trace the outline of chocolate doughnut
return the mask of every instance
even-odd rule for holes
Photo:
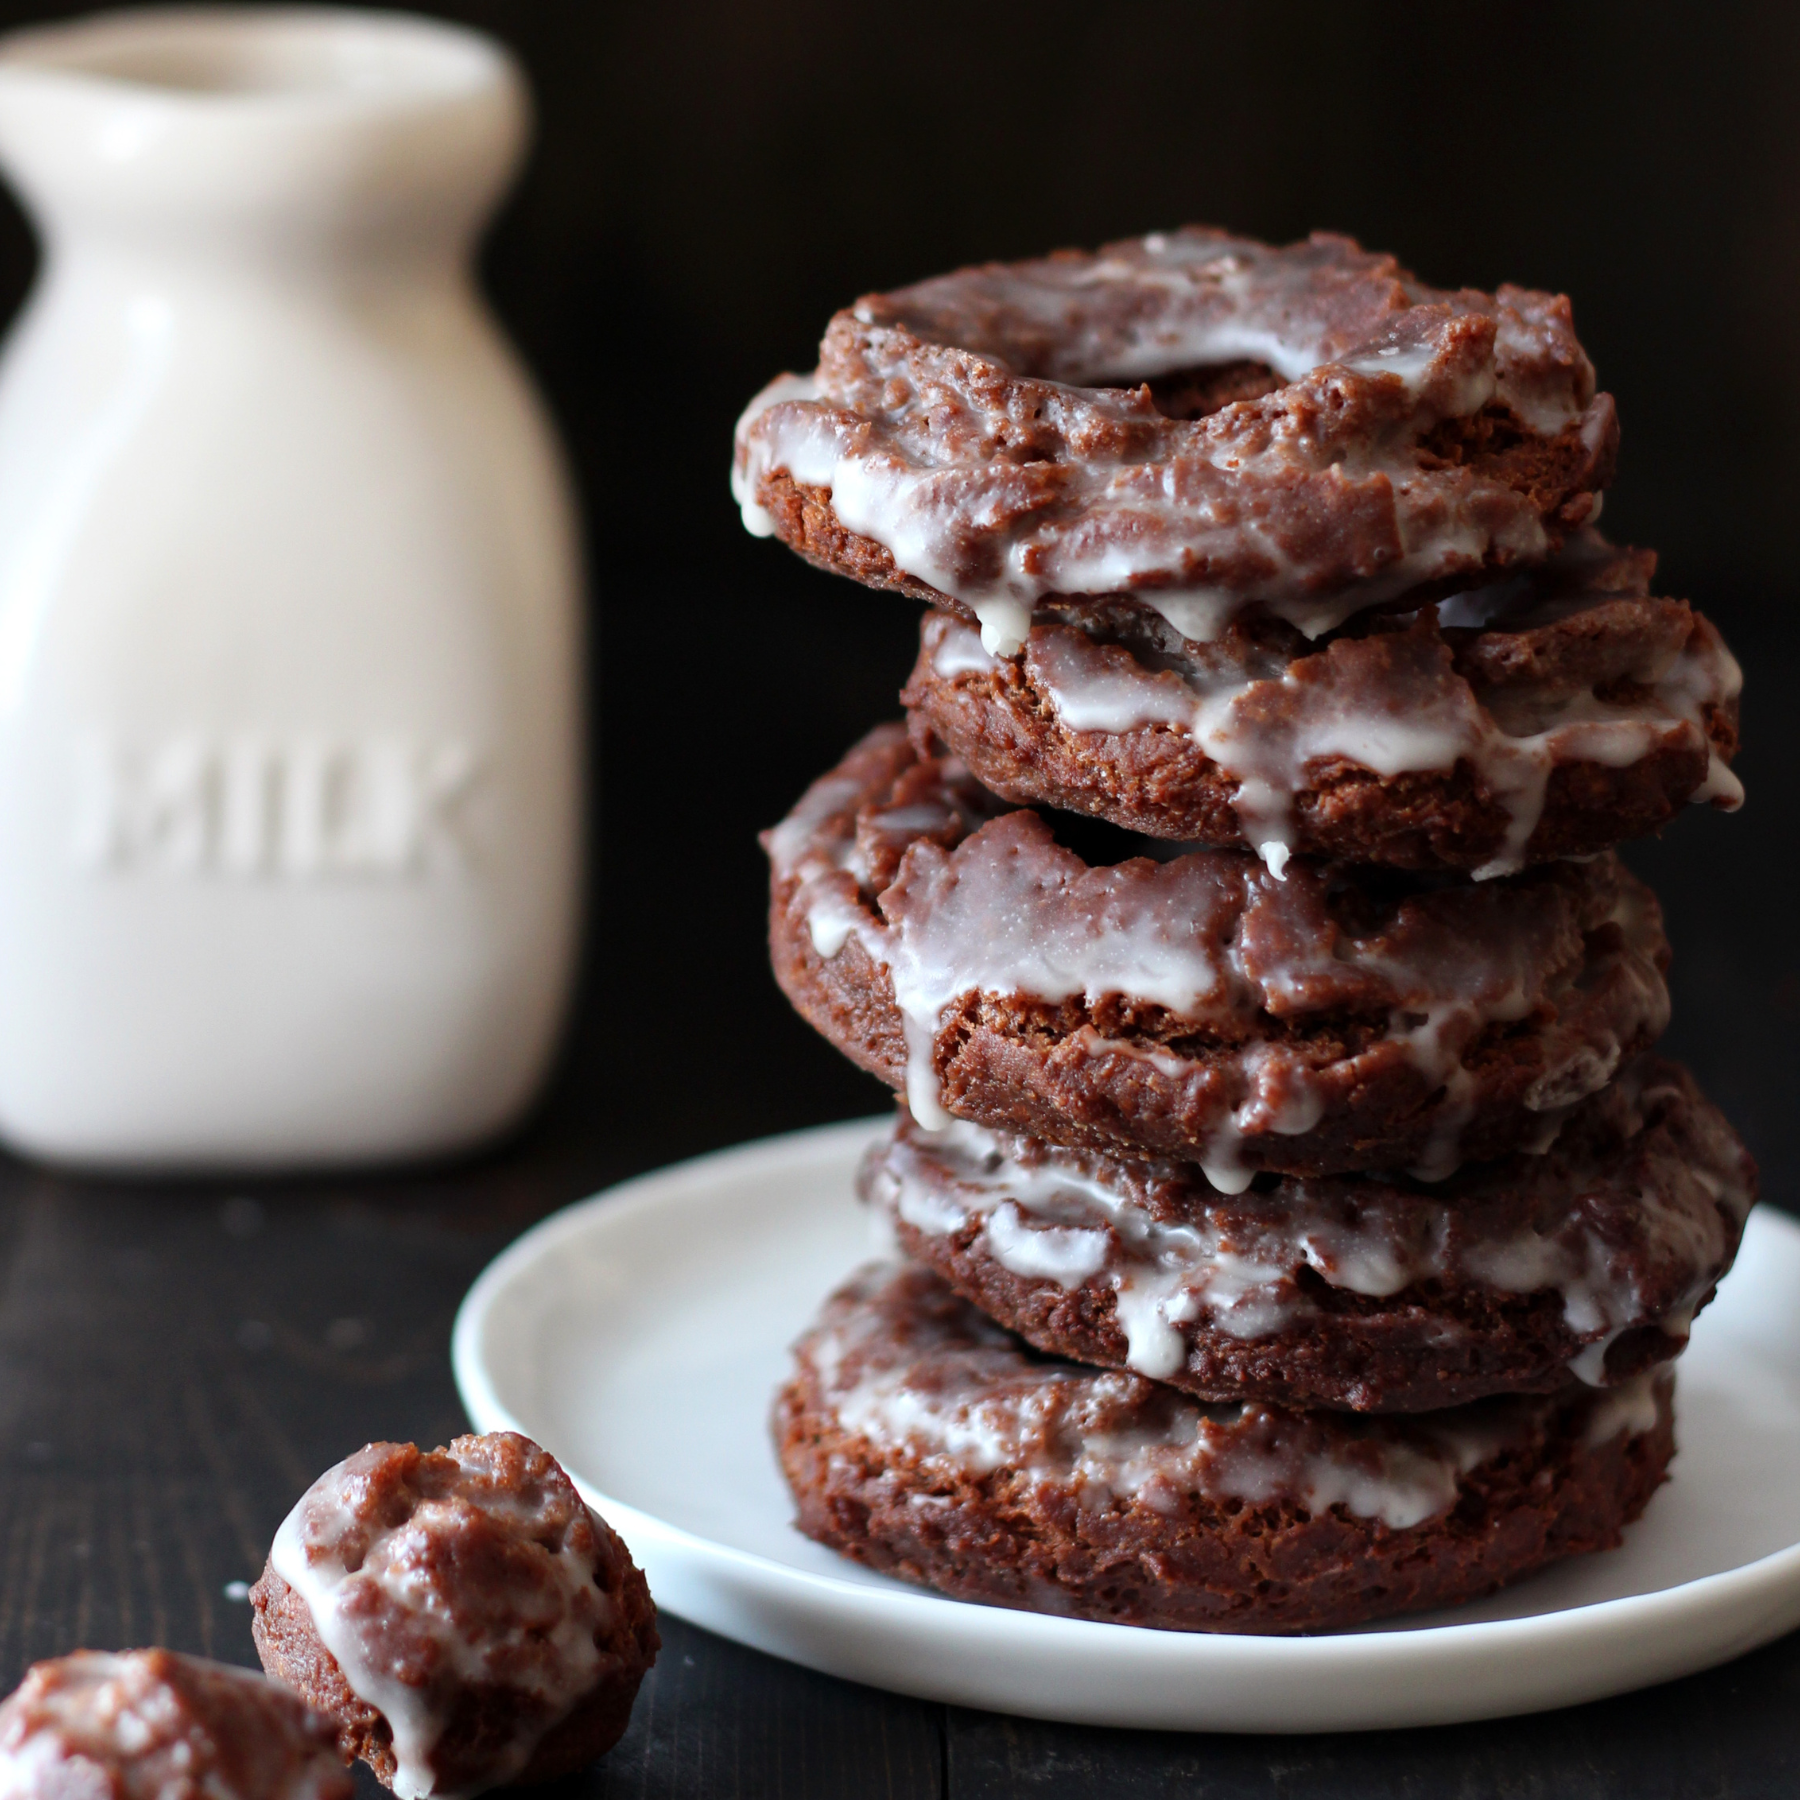
[[[464,1436],[429,1454],[409,1444],[373,1443],[318,1478],[279,1529],[264,1573],[252,1591],[254,1637],[265,1667],[335,1722],[343,1755],[360,1758],[404,1800],[550,1780],[584,1766],[613,1746],[625,1729],[636,1692],[659,1647],[649,1590],[621,1540],[585,1505],[555,1460],[521,1435]]]
[[[334,1728],[283,1687],[247,1670],[155,1648],[120,1652],[80,1651],[33,1665],[21,1686],[0,1705],[0,1792],[10,1800],[351,1800],[354,1786],[336,1749]]]
[[[1504,1392],[1554,1392],[1576,1378],[1612,1386],[1680,1353],[1691,1322],[1731,1265],[1755,1191],[1755,1167],[1727,1123],[1679,1066],[1642,1058],[1573,1112],[1548,1153],[1468,1166],[1430,1189],[1389,1176],[1264,1179],[1238,1198],[1216,1193],[1192,1164],[1144,1161],[1065,1150],[959,1122],[936,1134],[905,1120],[865,1158],[858,1190],[895,1228],[901,1250],[936,1270],[968,1301],[1045,1353],[1157,1378],[1207,1401],[1257,1400],[1287,1406],[1418,1413]]]
[[[1035,609],[1053,601],[1124,595],[1199,642],[1253,604],[1313,635],[1412,588],[1540,559],[1594,513],[1616,457],[1617,417],[1574,333],[1567,299],[1522,289],[1438,291],[1343,237],[1320,234],[1283,249],[1194,227],[1012,265],[989,264],[862,300],[830,321],[812,377],[783,376],[754,400],[737,427],[733,482],[748,527],[854,579],[954,606],[979,622],[989,651],[1008,656],[1023,642]]]
[[[1317,643],[1276,618],[1238,619],[1210,644],[1188,644],[1163,621],[1119,606],[1083,619],[1041,618],[1011,657],[989,655],[974,627],[949,611],[926,614],[918,663],[902,696],[917,726],[963,759],[985,785],[1013,800],[1081,811],[1152,836],[1258,849],[1276,866],[1292,851],[1416,869],[1469,868],[1480,878],[1551,858],[1586,855],[1657,829],[1690,800],[1735,808],[1743,792],[1728,766],[1736,750],[1740,670],[1711,623],[1682,601],[1648,597],[1649,556],[1615,552],[1593,533],[1555,564],[1408,614],[1366,614]]]
[[[971,1601],[1172,1629],[1270,1633],[1338,1629],[1387,1615],[1466,1601],[1569,1555],[1611,1547],[1662,1481],[1673,1450],[1672,1377],[1652,1370],[1616,1389],[1488,1399],[1445,1412],[1404,1418],[1289,1412],[1252,1402],[1214,1409],[1139,1375],[1096,1371],[1035,1356],[916,1264],[870,1267],[837,1291],[795,1350],[795,1373],[776,1401],[775,1435],[803,1532],[872,1567]]]
[[[957,1117],[1067,1145],[1200,1161],[1215,1188],[1239,1192],[1259,1169],[1305,1176],[1395,1167],[1437,1180],[1459,1165],[1550,1141],[1562,1110],[1603,1086],[1624,1059],[1654,1042],[1667,1020],[1666,947],[1655,899],[1610,854],[1483,883],[1297,860],[1280,877],[1238,850],[1181,852],[1061,814],[1056,823],[1105,840],[1092,861],[1058,841],[1049,817],[999,801],[953,760],[921,755],[898,725],[875,730],[763,840],[772,862],[771,945],[776,976],[796,1008],[846,1055],[899,1089],[927,1128]]]

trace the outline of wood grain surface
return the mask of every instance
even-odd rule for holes
[[[618,1173],[565,1130],[570,1112],[556,1107],[507,1152],[462,1169],[418,1177],[299,1186],[130,1188],[69,1180],[0,1161],[0,1680],[10,1689],[31,1661],[76,1647],[157,1643],[255,1665],[242,1585],[256,1578],[275,1525],[314,1474],[372,1437],[439,1443],[465,1427],[447,1365],[450,1324],[465,1286],[498,1249],[551,1203]],[[1713,1673],[1636,1696],[1534,1718],[1458,1729],[1290,1740],[1106,1732],[1007,1719],[889,1696],[789,1666],[665,1617],[665,1646],[623,1742],[600,1766],[556,1791],[570,1796],[809,1797],[1196,1796],[1211,1800],[1514,1796],[1530,1800],[1785,1796],[1800,1788],[1800,1635]]]

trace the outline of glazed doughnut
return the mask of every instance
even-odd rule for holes
[[[1522,289],[1438,291],[1343,237],[1320,234],[1283,249],[1191,227],[1012,265],[988,264],[859,301],[830,321],[814,375],[781,377],[754,400],[737,427],[733,483],[747,525],[829,569],[954,607],[977,621],[991,653],[1016,653],[1038,608],[1059,601],[1125,595],[1199,642],[1253,604],[1313,635],[1408,590],[1542,558],[1594,513],[1616,457],[1617,417],[1575,335],[1567,299]]]
[[[1020,652],[997,658],[958,614],[939,610],[924,616],[920,656],[902,698],[921,733],[945,743],[989,787],[1013,800],[1078,810],[1152,836],[1257,849],[1277,868],[1295,851],[1415,869],[1464,868],[1481,878],[1557,857],[1587,855],[1658,828],[1691,800],[1733,809],[1743,794],[1728,765],[1736,750],[1740,670],[1712,624],[1682,601],[1648,597],[1649,557],[1617,552],[1586,533],[1557,563],[1408,614],[1365,614],[1318,643],[1270,616],[1235,621],[1211,644],[1192,644],[1135,606],[1036,622]]]
[[[448,1447],[424,1454],[411,1444],[373,1443],[328,1471],[302,1496],[278,1532],[264,1574],[252,1590],[254,1638],[266,1669],[334,1721],[343,1755],[362,1759],[403,1800],[478,1793],[492,1787],[547,1781],[581,1768],[612,1747],[625,1729],[638,1687],[660,1648],[648,1588],[621,1540],[584,1503],[555,1459],[517,1433],[458,1437]]]
[[[1680,1353],[1693,1318],[1732,1263],[1755,1192],[1755,1167],[1726,1122],[1678,1065],[1641,1059],[1573,1112],[1548,1153],[1468,1166],[1430,1189],[1395,1177],[1264,1178],[1240,1198],[1218,1194],[1191,1164],[1070,1151],[959,1122],[930,1134],[906,1118],[867,1155],[860,1193],[896,1230],[899,1247],[946,1278],[965,1299],[1045,1353],[1157,1378],[1207,1401],[1258,1400],[1287,1406],[1416,1413],[1506,1392],[1552,1392],[1577,1379],[1612,1386]]]
[[[1252,1403],[1210,1409],[1158,1382],[1036,1357],[918,1265],[886,1264],[866,1269],[834,1294],[795,1351],[795,1373],[776,1401],[776,1440],[802,1531],[871,1567],[967,1600],[1170,1629],[1272,1633],[1338,1629],[1395,1613],[1460,1603],[1572,1554],[1613,1546],[1663,1479],[1673,1448],[1671,1376],[1654,1370],[1612,1390],[1498,1398],[1411,1419],[1289,1412]]]
[[[1258,1169],[1303,1175],[1400,1168],[1437,1180],[1461,1164],[1549,1143],[1563,1114],[1658,1036],[1667,1020],[1666,947],[1656,901],[1610,853],[1584,864],[1555,863],[1486,884],[1297,860],[1280,879],[1242,851],[1176,849],[1069,816],[1009,809],[953,760],[922,755],[897,724],[873,731],[763,839],[772,864],[770,944],[777,977],[794,1006],[843,1053],[904,1092],[915,1118],[931,1129],[953,1117],[1066,1145],[1199,1161],[1215,1188],[1240,1192]],[[1089,858],[1057,839],[1071,830],[1099,843]]]
[[[353,1784],[337,1751],[333,1727],[285,1688],[253,1672],[161,1648],[117,1652],[79,1651],[32,1666],[20,1687],[0,1705],[0,1793],[8,1800],[352,1800]]]

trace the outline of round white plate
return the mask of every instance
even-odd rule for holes
[[[1800,1625],[1800,1225],[1769,1210],[1753,1214],[1740,1258],[1680,1365],[1676,1473],[1617,1552],[1574,1560],[1475,1605],[1349,1633],[1298,1638],[1187,1635],[960,1603],[862,1570],[798,1534],[766,1429],[772,1396],[787,1367],[786,1349],[829,1289],[870,1253],[869,1226],[850,1189],[857,1154],[886,1121],[869,1121],[776,1138],[672,1167],[565,1210],[524,1235],[480,1277],[461,1308],[454,1336],[454,1373],[477,1429],[518,1428],[551,1450],[628,1542],[661,1607],[713,1631],[835,1675],[969,1707],[1113,1726],[1241,1731],[1313,1731],[1422,1725],[1522,1713],[1621,1692],[1714,1665]]]

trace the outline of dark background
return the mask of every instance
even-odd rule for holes
[[[585,0],[469,0],[426,9],[494,31],[518,49],[538,90],[539,145],[487,248],[489,289],[561,421],[584,495],[593,570],[597,875],[584,985],[546,1121],[588,1175],[639,1164],[882,1104],[880,1093],[792,1018],[763,969],[761,861],[752,837],[874,720],[891,713],[914,646],[916,607],[819,574],[741,530],[725,486],[732,422],[749,396],[779,369],[809,366],[828,315],[856,295],[954,266],[1198,220],[1280,240],[1326,225],[1395,252],[1429,282],[1490,287],[1504,279],[1563,291],[1624,424],[1621,476],[1606,509],[1611,533],[1661,550],[1664,590],[1692,597],[1722,624],[1749,669],[1742,815],[1692,817],[1635,858],[1665,894],[1676,950],[1674,1051],[1692,1060],[1763,1159],[1776,1199],[1796,1192],[1800,1161],[1781,1130],[1799,1066],[1800,962],[1782,856],[1793,820],[1798,586],[1790,554],[1800,493],[1800,8],[1321,3],[1076,5],[878,4],[833,0],[614,7]],[[33,260],[28,229],[9,205],[0,219],[0,309],[24,292]],[[0,23],[84,9],[4,4]]]
[[[913,654],[915,607],[835,581],[743,533],[725,487],[732,420],[778,369],[808,366],[828,315],[856,295],[959,265],[1200,220],[1279,240],[1320,225],[1351,232],[1443,285],[1515,282],[1563,290],[1625,428],[1608,530],[1663,552],[1663,590],[1692,597],[1719,621],[1747,666],[1743,814],[1696,813],[1631,857],[1663,894],[1675,947],[1673,1051],[1691,1061],[1762,1159],[1768,1196],[1795,1205],[1800,965],[1792,878],[1800,724],[1800,598],[1790,552],[1800,494],[1800,8],[1264,1],[1257,4],[595,4],[588,0],[469,0],[421,8],[495,31],[521,53],[539,94],[540,141],[485,255],[490,292],[561,421],[584,495],[593,573],[595,868],[586,961],[565,1055],[544,1104],[513,1141],[460,1170],[243,1189],[77,1184],[0,1159],[0,1682],[71,1644],[159,1641],[246,1659],[245,1610],[220,1597],[226,1580],[252,1575],[274,1524],[313,1473],[369,1436],[440,1438],[460,1427],[444,1356],[451,1310],[482,1262],[535,1217],[612,1178],[734,1140],[881,1107],[884,1096],[792,1018],[765,970],[757,831],[894,701]],[[1287,1744],[1054,1731],[881,1698],[755,1657],[669,1621],[669,1645],[624,1744],[583,1793],[1561,1794],[1791,1794],[1800,1775],[1800,1640],[1664,1691],[1515,1726]],[[26,291],[34,258],[24,219],[0,199],[0,315]],[[85,9],[0,2],[0,27]]]

